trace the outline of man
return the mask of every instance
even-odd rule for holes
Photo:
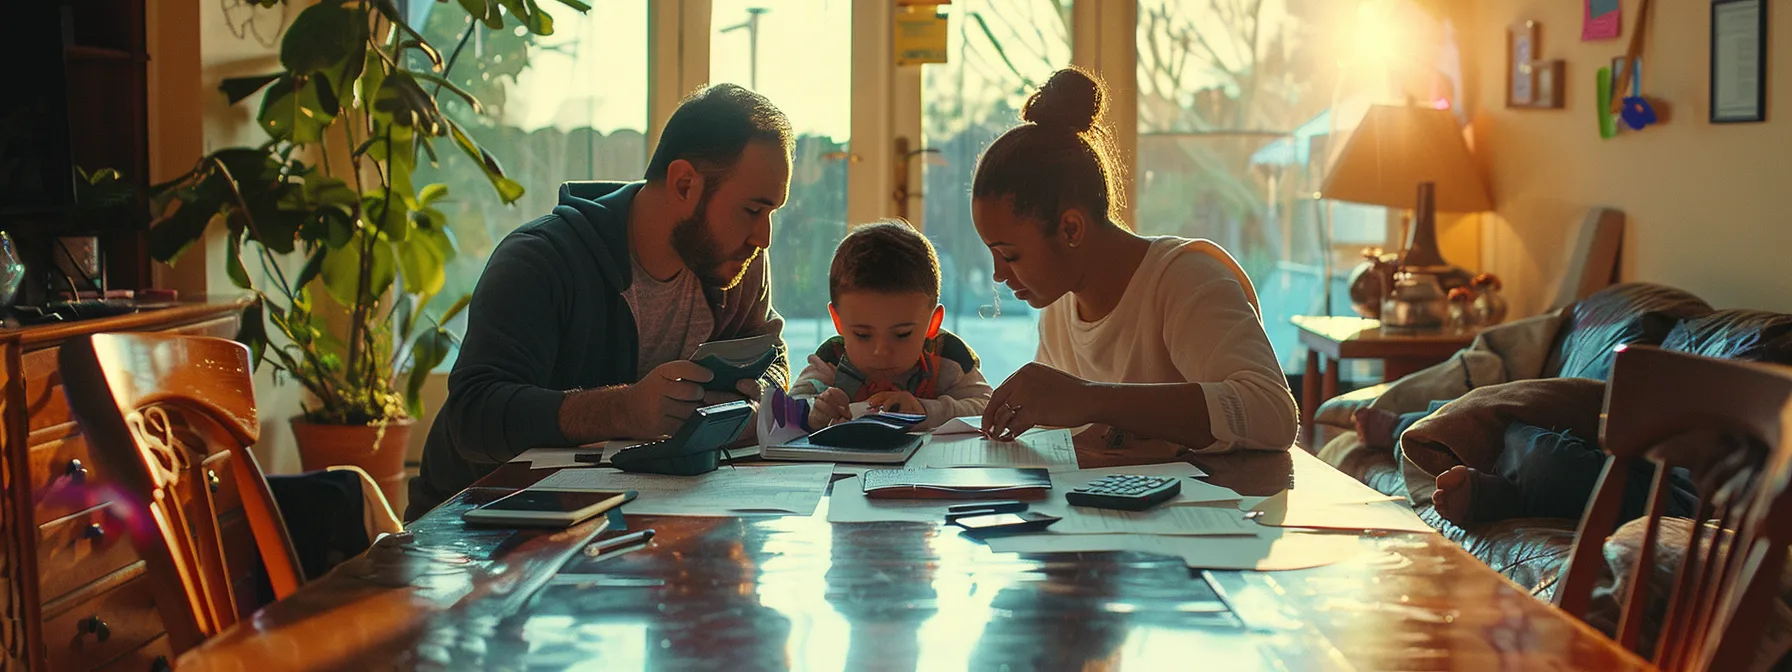
[[[792,142],[789,120],[764,97],[738,86],[725,84],[706,88],[686,99],[668,121],[641,183],[570,182],[562,186],[554,212],[513,231],[494,251],[471,299],[466,335],[449,381],[448,396],[427,438],[420,475],[411,481],[407,520],[415,519],[521,452],[536,446],[573,446],[606,438],[669,436],[698,406],[760,395],[759,383],[742,380],[738,395],[706,393],[700,388],[713,374],[687,359],[701,342],[781,333],[782,319],[771,309],[767,260],[760,252],[770,244],[770,216],[788,197]],[[789,362],[780,338],[777,359],[761,382],[784,386]]]

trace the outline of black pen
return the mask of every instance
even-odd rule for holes
[[[595,542],[589,545],[584,549],[584,553],[589,556],[597,556],[613,549],[646,542],[654,536],[655,531],[650,528],[632,533]]]

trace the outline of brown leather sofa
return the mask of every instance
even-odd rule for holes
[[[1565,309],[1565,317],[1550,348],[1542,377],[1576,377],[1606,380],[1610,371],[1612,350],[1619,345],[1640,344],[1714,357],[1792,364],[1792,315],[1752,310],[1715,310],[1698,297],[1678,289],[1646,283],[1630,283],[1608,287]],[[1422,519],[1492,567],[1542,598],[1551,596],[1557,574],[1573,542],[1576,519],[1512,519],[1466,530],[1444,520],[1427,504],[1415,509]],[[1371,404],[1388,386],[1380,384],[1327,401],[1316,414],[1322,459],[1386,495],[1408,495],[1398,456],[1392,451],[1366,448],[1356,437],[1350,420],[1355,409]]]

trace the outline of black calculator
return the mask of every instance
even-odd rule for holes
[[[1143,510],[1175,497],[1181,490],[1180,480],[1175,477],[1131,475],[1112,475],[1100,478],[1066,493],[1068,503],[1075,506],[1133,511]]]

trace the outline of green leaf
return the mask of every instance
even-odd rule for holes
[[[246,345],[250,349],[252,358],[252,368],[259,369],[268,341],[263,313],[265,298],[258,296],[242,313],[238,332],[235,340]]]
[[[438,183],[433,183],[424,186],[418,195],[417,200],[421,206],[428,206],[443,198],[447,197],[449,193],[449,189],[446,184]]]
[[[324,261],[330,249],[326,246],[320,246],[311,253],[304,265],[295,277],[292,289],[296,292],[303,291],[307,285],[321,274]]]
[[[389,118],[394,124],[412,128],[419,133],[434,136],[443,134],[442,127],[445,121],[434,98],[417,83],[416,79],[401,69],[386,76],[374,99],[373,107],[376,112]]]
[[[324,218],[328,228],[327,237],[325,241],[327,247],[331,249],[342,249],[352,241],[356,231],[356,224],[352,216],[337,216],[325,213]]]
[[[397,198],[388,200],[376,195],[370,195],[363,201],[363,212],[368,221],[373,221],[380,232],[384,233],[389,241],[395,243],[402,242],[407,238],[411,227],[409,209],[403,199]]]
[[[452,321],[458,314],[466,309],[470,303],[471,295],[464,295],[444,313],[440,318],[440,324],[446,324]]]
[[[404,292],[432,295],[441,291],[445,283],[445,260],[440,250],[435,242],[423,236],[415,236],[398,245],[399,250],[398,259],[404,283]]]
[[[218,214],[221,204],[217,200],[208,200],[183,201],[175,211],[153,224],[147,234],[147,242],[151,256],[159,261],[172,264],[194,243],[202,239],[205,231],[212,218]]]
[[[481,168],[498,193],[503,203],[510,204],[521,198],[524,192],[523,186],[504,176],[503,170],[495,157],[474,142],[459,125],[450,120],[449,129],[456,144],[463,152],[479,163]]]
[[[318,110],[328,117],[333,119],[340,111],[338,91],[325,72],[318,72],[311,76],[307,85],[317,99],[319,104]]]
[[[484,23],[490,30],[503,30],[503,21],[498,2],[491,0],[459,0],[459,3],[469,16]]]
[[[319,172],[315,172],[305,177],[304,186],[307,198],[314,204],[342,206],[352,208],[358,201],[358,196],[344,179],[329,176]]]
[[[423,53],[427,59],[431,62],[433,70],[439,72],[443,70],[445,64],[441,54],[433,45],[423,40],[405,40],[399,44],[399,50],[415,49]]]
[[[218,90],[226,95],[229,104],[234,105],[251,96],[273,82],[281,78],[281,73],[275,73],[264,75],[223,79]]]
[[[445,330],[438,327],[427,332],[420,336],[412,347],[411,368],[407,380],[404,394],[407,404],[407,409],[413,417],[421,417],[423,412],[421,393],[431,371],[445,360],[448,352],[453,344],[452,335]]]
[[[558,0],[564,5],[583,13],[591,11],[591,6],[578,0]]]
[[[397,338],[402,342],[410,342],[412,328],[415,323],[413,313],[416,300],[414,295],[409,293],[400,293],[396,299],[391,311],[395,324]]]
[[[325,113],[315,85],[308,82],[301,86],[294,85],[294,80],[283,78],[274,85],[263,98],[263,103],[257,119],[265,131],[275,140],[283,140],[298,144],[311,144],[321,141],[324,130],[334,118]]]
[[[359,82],[359,97],[363,106],[370,106],[376,99],[379,91],[383,84],[386,73],[387,64],[375,49],[367,49],[364,58],[364,62]]]
[[[351,8],[339,3],[323,2],[307,7],[293,20],[282,40],[280,57],[282,65],[295,74],[306,75],[328,67],[341,61],[352,53],[358,44],[363,44],[367,38],[368,21],[365,10],[358,7]]]
[[[343,306],[355,306],[361,277],[361,263],[363,251],[370,241],[373,256],[370,268],[368,297],[382,296],[396,278],[396,262],[390,245],[380,240],[367,241],[366,234],[356,235],[350,244],[326,256],[322,263],[321,277],[330,296]]]
[[[252,284],[250,278],[241,258],[241,244],[239,235],[233,233],[228,236],[228,251],[226,261],[227,277],[238,287],[244,289],[252,289]]]
[[[436,84],[451,91],[466,101],[474,114],[484,114],[484,107],[474,96],[445,78],[436,74],[412,71],[406,71],[414,76]]]

